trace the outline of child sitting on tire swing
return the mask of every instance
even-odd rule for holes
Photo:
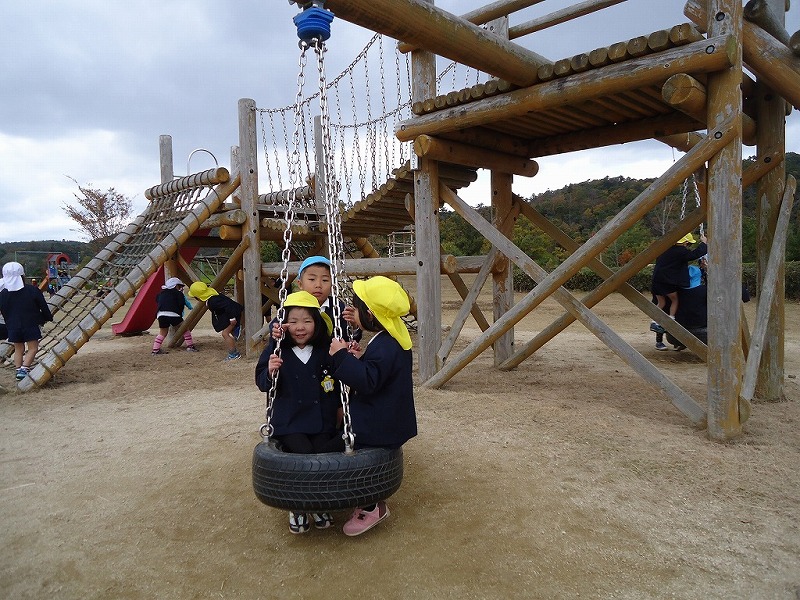
[[[408,314],[410,306],[408,295],[397,282],[382,276],[378,276],[353,282],[354,299],[353,306],[345,308],[345,318],[354,325],[366,331],[376,332],[364,350],[341,339],[331,340],[330,353],[333,358],[333,375],[336,380],[350,386],[350,411],[356,449],[367,447],[398,448],[417,434],[417,428],[413,392],[411,338],[401,317]],[[375,505],[357,508],[342,528],[347,536],[356,536],[367,531],[390,515],[385,501],[379,501]]]
[[[339,387],[330,376],[332,360],[328,354],[332,328],[329,317],[322,311],[316,298],[308,292],[301,291],[287,295],[284,305],[286,312],[281,326],[286,335],[281,345],[281,357],[274,353],[276,342],[272,339],[260,356],[256,369],[256,384],[262,392],[269,392],[278,373],[276,394],[273,403],[271,421],[274,433],[272,437],[278,441],[285,452],[301,454],[340,452],[344,450],[344,442],[337,428],[337,412],[339,405]],[[289,528],[292,534],[306,533],[310,528],[309,514],[289,511]],[[324,513],[311,513],[316,529],[326,529],[334,523],[331,514]]]

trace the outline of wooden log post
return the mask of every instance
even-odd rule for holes
[[[491,171],[492,216],[493,224],[500,234],[510,239],[519,209],[513,204],[512,188],[513,176],[505,171],[496,171]],[[499,320],[513,307],[514,299],[512,264],[506,256],[500,256],[496,262],[492,271],[493,285],[493,315],[495,321]],[[514,350],[514,330],[512,325],[493,343],[494,353],[494,365],[498,366],[510,357]]]
[[[172,141],[172,137],[168,135],[160,135],[159,140],[160,170],[161,182],[163,184],[172,182],[174,178],[174,163]],[[176,255],[171,256],[164,263],[164,281],[179,274],[176,260],[177,252]]]
[[[707,378],[708,434],[715,441],[726,441],[741,434],[739,402],[744,363],[741,341],[742,221],[742,153],[741,133],[738,125],[741,121],[742,100],[739,86],[742,80],[741,45],[736,44],[737,55],[730,68],[708,74],[707,121],[710,135],[722,135],[733,131],[733,138],[708,161],[708,184],[707,188],[710,237],[709,241],[708,294],[708,328],[709,366]],[[729,35],[741,40],[742,9],[740,0],[709,0],[707,28],[710,36]]]
[[[514,39],[553,26],[625,1],[626,0],[584,0],[584,1],[533,20],[528,21],[519,25],[509,28],[509,38]]]
[[[759,289],[763,289],[771,254],[766,251],[776,243],[776,230],[782,206],[786,199],[781,200],[786,175],[784,158],[786,139],[784,101],[780,95],[759,80],[756,89],[756,111],[760,125],[758,135],[758,156],[776,152],[781,156],[775,162],[778,166],[759,180],[756,190],[756,257],[757,279]],[[765,325],[765,332],[753,398],[763,401],[780,401],[784,399],[785,344],[785,255],[781,253],[781,258],[778,264],[774,293],[771,297],[769,319]],[[784,12],[782,8],[783,0],[770,0],[771,13],[778,15],[782,26]],[[759,311],[768,300],[759,293],[756,298]]]
[[[417,300],[422,309],[418,315],[418,360],[420,381],[426,381],[440,369],[441,362],[437,355],[441,342],[442,329],[441,312],[440,239],[438,211],[440,207],[439,188],[439,165],[437,161],[422,157],[414,174],[414,216],[416,236],[417,284]],[[426,50],[414,50],[412,54],[412,101],[436,96],[436,55]],[[429,4],[423,1],[423,8],[433,9],[433,0],[428,0]]]
[[[242,98],[239,102],[239,137],[241,182],[240,189],[241,208],[248,220],[241,226],[242,234],[242,241],[248,243],[242,259],[243,276],[242,280],[244,307],[242,329],[245,341],[244,347],[246,355],[250,356],[257,352],[256,344],[251,338],[253,333],[261,328],[263,319],[261,308],[261,269],[260,250],[261,246],[259,213],[257,208],[258,200],[258,166],[255,100]]]

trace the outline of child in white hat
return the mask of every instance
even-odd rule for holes
[[[9,262],[4,265],[2,271],[3,276],[0,287],[0,312],[5,320],[9,342],[14,343],[14,361],[16,369],[16,380],[20,381],[27,376],[39,347],[39,341],[42,337],[40,326],[53,319],[50,309],[41,291],[35,286],[24,283],[24,270],[21,264],[16,262]]]
[[[163,342],[167,335],[171,326],[177,327],[184,321],[182,316],[184,308],[188,303],[183,293],[185,285],[178,277],[170,277],[156,297],[157,311],[157,318],[159,325],[159,332],[154,341],[152,349],[152,355],[159,355],[168,353],[162,347]],[[187,351],[197,352],[191,332],[187,330],[183,335]]]
[[[365,280],[358,280],[353,283],[354,296],[353,307],[345,313],[362,330],[376,332],[364,350],[352,349],[346,340],[334,339],[329,349],[334,362],[334,378],[350,387],[350,413],[357,448],[370,447],[398,448],[417,434],[417,427],[413,392],[411,339],[402,317],[409,313],[410,305],[408,295],[397,282],[382,276],[378,276]],[[374,505],[356,509],[342,529],[347,536],[356,536],[372,528],[390,514],[385,501],[380,501]]]

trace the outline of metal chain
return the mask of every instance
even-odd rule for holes
[[[699,191],[694,174],[693,174],[683,182],[682,189],[682,201],[680,217],[681,221],[685,218],[687,199],[689,188],[689,178],[691,181],[692,191],[695,199],[696,207],[699,208],[701,204]],[[699,227],[700,235],[704,235],[704,223],[701,223]]]
[[[282,265],[280,276],[279,303],[276,316],[278,324],[284,323],[286,313],[284,305],[287,297],[288,264],[291,256],[292,224],[294,217],[294,203],[301,166],[300,151],[300,132],[303,127],[304,118],[301,101],[304,83],[304,71],[306,63],[306,51],[308,47],[306,42],[300,41],[299,72],[297,82],[297,98],[294,124],[293,145],[289,163],[289,185],[295,192],[288,195],[288,203],[285,215],[285,226],[283,235],[284,245],[282,253]],[[270,438],[274,433],[274,428],[271,422],[275,397],[277,392],[280,369],[274,375],[271,387],[268,393],[265,414],[266,421],[260,428],[261,435],[266,439]],[[280,336],[275,345],[274,355],[280,357],[281,353],[281,344],[285,335],[282,325],[280,331]],[[267,334],[272,335],[271,331]]]
[[[341,314],[339,300],[342,296],[340,278],[345,276],[343,241],[341,230],[341,215],[338,204],[338,193],[334,170],[326,167],[334,162],[330,154],[331,148],[330,121],[326,93],[324,63],[325,45],[323,40],[316,40],[315,49],[318,61],[320,93],[320,107],[322,132],[323,158],[325,162],[325,187],[323,192],[328,228],[328,247],[331,264],[331,275],[332,289],[330,299],[333,318],[334,335],[338,340],[343,337],[341,326]],[[340,388],[343,413],[343,438],[346,448],[345,453],[353,453],[355,437],[352,427],[352,421],[349,408],[349,387],[341,383]]]

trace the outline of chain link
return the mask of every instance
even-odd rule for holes
[[[300,154],[300,132],[303,128],[304,116],[301,102],[304,84],[304,72],[306,64],[306,53],[308,46],[306,42],[300,41],[299,71],[297,81],[297,98],[294,122],[295,127],[292,139],[293,144],[289,162],[289,185],[295,192],[288,195],[285,217],[285,226],[283,235],[284,247],[282,251],[282,266],[280,274],[279,304],[275,318],[280,325],[280,336],[275,345],[274,355],[281,357],[281,347],[285,334],[282,326],[286,314],[285,303],[287,296],[288,264],[291,256],[292,226],[294,218],[294,204],[297,191],[301,165]],[[271,438],[274,433],[274,428],[271,422],[275,397],[277,392],[280,369],[273,374],[273,381],[268,393],[265,414],[266,422],[260,427],[261,435],[266,438]],[[267,334],[272,335],[271,331]]]
[[[330,121],[325,82],[324,57],[326,51],[324,41],[318,39],[314,47],[318,62],[320,93],[320,107],[322,135],[323,159],[325,177],[323,194],[328,226],[328,249],[331,265],[331,278],[332,288],[329,302],[332,309],[334,331],[333,336],[337,339],[342,339],[340,299],[342,295],[341,280],[345,277],[344,264],[344,248],[341,227],[341,213],[339,209],[338,192],[334,169],[330,168],[333,164]],[[342,437],[345,443],[347,453],[353,453],[355,437],[349,407],[349,387],[341,383],[340,388],[343,413],[343,432]]]

